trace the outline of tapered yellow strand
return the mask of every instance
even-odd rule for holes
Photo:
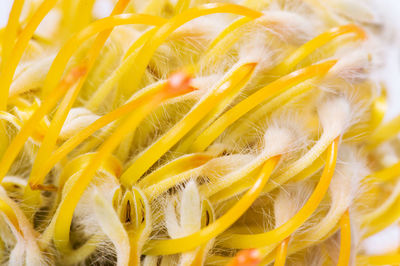
[[[240,80],[236,83],[232,85],[234,85],[219,102],[213,106],[213,110],[202,119],[181,141],[176,151],[184,153],[188,151],[195,140],[205,129],[223,113],[227,106],[229,106],[238,96],[249,82],[253,74],[253,72],[258,63],[255,62],[248,62],[244,63],[239,63],[231,68],[243,69],[242,72],[249,72],[246,77]]]
[[[362,28],[352,24],[337,27],[330,30],[321,34],[310,41],[306,43],[297,49],[283,60],[280,64],[275,67],[271,72],[275,75],[280,75],[285,74],[293,70],[296,66],[298,64],[309,55],[316,50],[334,39],[345,34],[353,33],[355,36],[355,40],[362,40],[366,38],[366,34]]]
[[[12,55],[7,58],[2,58],[7,60],[2,65],[3,67],[1,71],[0,78],[0,110],[5,110],[7,105],[7,101],[9,92],[9,88],[12,82],[14,75],[15,71],[28,44],[32,36],[39,25],[43,19],[47,14],[54,6],[58,0],[45,0],[40,6],[27,25],[21,33],[12,51]]]
[[[200,59],[200,61],[194,67],[195,70],[199,70],[202,66],[206,66],[209,64],[216,63],[218,56],[224,53],[241,37],[240,34],[232,34],[234,31],[243,25],[255,19],[255,17],[243,17],[238,19],[233,22],[220,33],[211,43],[208,47],[204,54]]]
[[[358,256],[357,259],[357,265],[400,265],[400,253],[390,253],[392,254],[376,255],[369,255],[371,256],[366,255]]]
[[[203,132],[192,145],[191,151],[194,152],[204,151],[219,135],[221,135],[226,128],[248,112],[264,101],[278,94],[278,93],[288,89],[308,79],[322,76],[327,73],[332,66],[336,64],[336,60],[331,60],[304,68],[287,75],[273,82],[249,96],[245,99],[226,112],[221,116],[205,130]]]
[[[88,71],[83,75],[79,78],[77,83],[72,89],[68,91],[66,95],[60,104],[54,116],[47,133],[37,154],[35,160],[33,167],[32,166],[31,176],[35,174],[40,168],[41,163],[47,159],[55,147],[58,136],[64,122],[75,100],[78,95],[80,90],[84,83],[88,73],[94,64],[98,55],[99,54],[107,39],[111,33],[112,29],[108,29],[100,33],[96,38],[90,50],[85,63],[86,63]],[[125,8],[129,2],[129,0],[119,0],[112,11],[111,15],[115,15],[121,13]]]
[[[136,157],[133,162],[121,177],[121,181],[125,186],[129,187],[135,183],[157,160],[171,148],[191,130],[219,104],[237,85],[242,83],[243,80],[248,80],[249,76],[253,73],[255,65],[254,63],[249,63],[235,69],[233,69],[224,76],[221,81],[214,86],[190,111],[185,117],[184,117],[167,132],[141,154]]]
[[[80,78],[80,83],[73,89],[69,91],[59,106],[46,135],[38,152],[31,172],[31,176],[35,176],[40,169],[42,169],[42,162],[45,161],[45,158],[49,158],[51,153],[54,149],[59,133],[66,118],[79,92],[79,86],[82,86],[84,81]],[[153,18],[155,17],[144,15],[137,15],[130,18],[137,18],[128,21],[131,23],[136,23],[157,24],[157,20]],[[92,63],[94,61],[100,51],[99,48],[96,52],[92,53]],[[102,37],[101,41],[103,42],[106,40]],[[98,47],[101,48],[101,46]]]
[[[161,181],[172,177],[181,173],[200,166],[212,159],[214,156],[204,153],[200,153],[196,154],[191,154],[182,156],[177,159],[170,162],[164,165],[145,177],[141,180],[140,180],[138,185],[141,187],[147,187],[156,184]]]
[[[54,60],[44,82],[43,97],[47,96],[57,83],[64,72],[69,60],[72,56],[82,44],[84,42],[97,33],[109,30],[119,25],[136,24],[161,25],[165,20],[159,17],[149,15],[137,14],[120,14],[118,15],[114,15],[98,20],[94,22],[78,33],[71,37],[61,49]]]
[[[371,180],[371,182],[377,182],[375,181],[382,182],[387,182],[391,181],[400,176],[400,161],[388,167],[381,170],[375,172],[366,177],[366,178]]]
[[[136,62],[136,70],[130,77],[130,89],[135,92],[140,82],[142,76],[156,49],[166,40],[169,35],[179,27],[189,21],[202,16],[219,13],[229,13],[256,18],[261,16],[264,13],[257,11],[238,5],[232,4],[212,3],[214,4],[207,4],[191,8],[177,15],[171,19],[158,30],[156,34],[150,39],[147,42],[142,48]]]
[[[283,241],[281,243],[278,247],[276,252],[276,256],[274,264],[274,266],[285,266],[286,258],[287,254],[287,250],[290,239],[290,236]]]
[[[336,138],[329,148],[327,155],[326,164],[319,182],[314,191],[308,200],[298,213],[295,214],[292,218],[282,225],[270,231],[259,234],[233,234],[225,237],[227,238],[220,241],[223,247],[244,249],[263,247],[276,243],[279,243],[288,237],[300,227],[312,214],[317,208],[324,197],[329,187],[335,168],[338,148],[339,138]]]
[[[37,122],[41,120],[56,104],[59,98],[82,76],[87,72],[87,68],[84,66],[79,66],[72,69],[60,83],[56,89],[45,100],[40,106],[25,123],[19,132],[12,141],[1,159],[0,164],[0,181],[4,178],[16,157],[21,149],[24,145],[26,140],[30,137],[36,128]]]
[[[9,17],[8,22],[3,35],[2,52],[2,71],[5,69],[6,65],[7,59],[11,54],[12,47],[14,46],[16,38],[17,38],[17,33],[20,26],[19,21],[19,19],[25,0],[15,0],[12,7]]]
[[[144,105],[146,106],[137,109],[138,115],[136,112],[127,119],[124,122],[104,143],[99,149],[97,153],[93,156],[89,164],[82,171],[82,172],[73,184],[71,184],[59,206],[57,214],[53,219],[56,219],[54,231],[54,241],[57,249],[63,252],[67,251],[71,249],[69,242],[70,227],[72,220],[74,210],[80,199],[84,191],[90,183],[96,172],[100,164],[106,159],[119,143],[128,130],[128,133],[133,127],[135,128],[144,117],[145,114],[148,114],[151,109],[151,105]]]
[[[245,211],[249,208],[262,190],[262,189],[269,179],[272,172],[279,161],[280,156],[274,156],[265,163],[261,172],[255,183],[233,207],[227,212],[225,214],[209,225],[194,233],[185,237],[167,240],[152,240],[146,243],[144,250],[144,254],[149,255],[164,255],[173,254],[190,251],[214,238],[227,229],[242,216]]]
[[[349,212],[348,209],[343,215],[340,220],[340,251],[338,263],[338,266],[346,266],[350,265],[351,247],[351,228]]]
[[[178,0],[175,8],[176,12],[176,14],[182,13],[184,11],[189,8],[191,1],[192,0]]]
[[[0,163],[0,180],[4,177],[16,156],[17,156],[24,143],[34,130],[35,128],[35,124],[43,118],[55,105],[58,101],[65,93],[78,79],[82,86],[84,78],[87,74],[89,67],[89,63],[93,63],[97,56],[96,55],[100,50],[109,35],[110,29],[106,32],[104,32],[98,36],[97,41],[90,53],[89,59],[92,61],[86,61],[80,66],[71,71],[69,75],[58,86],[58,87],[50,91],[50,95],[46,97],[43,103],[29,119],[10,145],[7,150]],[[64,68],[59,68],[59,77],[48,74],[49,80],[45,85],[50,84],[48,87],[56,86],[59,78],[64,71]],[[116,4],[114,11],[122,12],[128,0],[121,0]],[[6,155],[12,155],[10,156],[4,156]]]
[[[390,121],[378,127],[368,141],[368,147],[367,145],[368,150],[372,150],[373,149],[385,141],[389,140],[396,136],[400,131],[400,115],[397,116]]]
[[[138,54],[139,48],[160,28],[156,27],[149,30],[141,35],[129,48],[124,57],[123,61],[120,66],[115,69],[111,75],[107,78],[93,94],[88,101],[86,105],[86,108],[94,112],[98,109],[101,104],[115,87],[115,85],[124,74],[130,69],[131,69],[135,62]],[[157,17],[157,21],[162,18]]]
[[[134,131],[141,121],[162,102],[170,98],[184,94],[192,90],[187,81],[183,80],[182,84],[174,84],[175,86],[168,85],[164,87],[164,90],[150,100],[143,102],[129,117],[128,116],[114,132],[101,146],[91,159],[89,164],[85,167],[73,183],[67,186],[67,190],[57,210],[57,214],[52,218],[55,220],[54,235],[54,241],[58,250],[66,252],[71,250],[69,239],[70,226],[75,208],[79,201],[83,193],[95,175],[97,170],[104,160],[105,160],[109,157],[111,153],[127,134]]]
[[[159,83],[154,86],[150,86],[149,90],[141,90],[131,101],[117,109],[101,117],[69,139],[64,143],[58,149],[52,153],[51,157],[46,160],[35,175],[31,174],[29,181],[30,186],[34,189],[40,184],[42,183],[46,175],[52,168],[58,162],[81,143],[97,131],[110,123],[114,122],[128,114],[136,109],[142,103],[149,100],[165,86],[165,83]]]
[[[45,161],[49,156],[53,150],[56,144],[57,139],[62,126],[75,100],[78,95],[80,90],[84,83],[88,73],[96,61],[97,57],[105,43],[107,39],[111,33],[112,29],[109,29],[102,32],[97,36],[95,41],[90,50],[86,60],[88,71],[78,79],[78,83],[70,90],[69,90],[64,98],[60,104],[53,118],[52,122],[36,156],[34,164],[32,168],[31,175],[36,173],[40,167],[41,162]],[[119,0],[112,11],[111,15],[115,15],[123,12],[123,11],[129,2],[129,0]]]
[[[13,210],[6,202],[1,199],[0,200],[0,210],[7,218],[18,232],[22,234],[21,230],[20,229],[18,220]]]

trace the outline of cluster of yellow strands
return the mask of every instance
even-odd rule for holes
[[[104,206],[103,215],[109,215],[109,226],[117,228],[119,222],[129,239],[129,255],[123,259],[114,240],[118,265],[137,265],[146,258],[193,252],[192,260],[186,265],[218,264],[241,265],[285,265],[287,256],[321,243],[340,231],[340,250],[338,258],[325,257],[324,264],[350,265],[352,251],[351,209],[347,209],[327,235],[318,236],[315,241],[298,243],[295,234],[315,213],[327,196],[330,183],[335,171],[337,155],[343,135],[334,136],[311,162],[302,167],[289,178],[275,179],[273,184],[268,181],[286,154],[274,154],[243,176],[238,174],[230,181],[211,179],[200,185],[202,216],[201,228],[197,231],[180,238],[165,239],[151,228],[163,223],[161,218],[151,218],[153,202],[177,192],[174,188],[194,177],[188,173],[225,154],[211,149],[216,140],[233,127],[232,134],[245,135],[246,125],[241,118],[257,119],[277,108],[285,108],[285,104],[313,89],[338,62],[335,58],[327,60],[323,53],[316,55],[315,51],[327,48],[331,52],[352,42],[363,42],[368,38],[363,29],[353,24],[336,25],[300,46],[291,46],[282,60],[269,69],[270,77],[239,101],[237,97],[254,77],[259,62],[238,62],[171,127],[132,158],[131,144],[144,120],[164,104],[184,99],[197,91],[190,79],[209,65],[223,63],[219,59],[241,38],[239,29],[254,23],[265,15],[250,6],[262,6],[263,1],[246,1],[241,5],[228,3],[202,4],[192,7],[189,0],[178,0],[176,6],[170,6],[168,19],[158,15],[164,7],[161,1],[148,1],[142,13],[137,13],[129,0],[118,0],[108,17],[93,21],[91,13],[94,1],[67,1],[45,0],[31,10],[24,22],[20,19],[25,0],[15,0],[6,27],[2,29],[0,87],[1,144],[0,178],[7,194],[0,196],[0,209],[16,238],[36,242],[42,255],[50,264],[68,258],[76,263],[82,262],[100,247],[100,241],[91,237],[77,250],[70,239],[75,209],[89,186],[96,186],[92,181],[101,173],[113,176],[120,186],[115,190],[111,210],[101,196],[95,197],[97,206]],[[196,62],[180,66],[176,73],[161,73],[169,79],[143,84],[143,75],[149,75],[149,64],[154,64],[157,51],[179,27],[199,17],[222,13],[232,16],[232,23],[223,30],[209,43]],[[283,224],[265,232],[250,234],[235,233],[235,224],[249,209],[265,192],[273,193],[286,183],[310,178],[315,174],[319,177],[313,192],[297,212]],[[386,198],[384,192],[393,187],[400,170],[399,163],[370,174],[376,182],[365,181],[368,187],[368,197],[356,199],[368,205],[371,195],[381,199],[376,213],[370,215],[362,221],[363,238],[376,233],[397,221],[400,215],[398,191]],[[35,51],[35,46],[57,47],[58,51],[42,83],[31,91],[16,92],[11,90],[17,69],[29,49]],[[369,156],[383,142],[393,139],[400,129],[398,118],[381,126],[385,111],[385,92],[373,97],[369,109],[370,118],[364,131],[342,132],[353,136],[363,134],[363,138],[357,142]],[[88,89],[94,71],[100,75],[101,71],[98,66],[111,60],[104,51],[106,42],[115,27],[135,24],[141,35],[130,45],[114,70],[92,90]],[[76,100],[84,93],[89,94],[83,106],[97,114],[117,86],[121,99],[130,98],[124,103],[115,102],[111,110],[64,141],[59,136],[71,108],[83,105]],[[34,35],[43,18],[56,6],[62,13],[62,24],[56,39],[46,39]],[[379,256],[357,255],[355,259],[359,265],[400,264],[400,256],[397,252]],[[27,183],[5,179],[11,172],[26,175],[27,169],[25,163],[29,166]],[[226,201],[230,207],[217,215],[214,209],[219,203]],[[34,222],[42,207],[47,207],[44,221]],[[82,56],[79,49],[90,40],[90,47]],[[23,150],[33,158],[29,163],[23,161]],[[45,190],[51,194],[51,201],[43,199]],[[121,81],[129,71],[128,80]],[[7,249],[3,243],[3,258]],[[174,152],[171,160],[166,154]],[[263,220],[257,224],[263,228]]]

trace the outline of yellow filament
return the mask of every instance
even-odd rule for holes
[[[11,54],[12,47],[14,46],[16,38],[17,38],[17,33],[20,25],[19,24],[19,18],[25,1],[23,0],[15,0],[13,3],[11,11],[9,17],[8,22],[3,34],[2,39],[3,37],[2,48],[2,69],[5,69],[5,65],[7,61],[7,59]]]
[[[74,102],[79,93],[80,89],[84,82],[84,78],[81,78],[75,88],[67,92],[65,97],[58,108],[46,135],[38,152],[31,172],[31,176],[37,175],[35,174],[41,168],[41,164],[51,153],[54,149],[60,131],[67,116],[70,109],[71,109]],[[90,65],[92,65],[97,57],[106,39],[111,32],[112,31],[108,31],[100,34],[96,40],[92,48],[89,61],[91,62]],[[131,23],[147,23],[152,24],[153,22],[152,17],[143,15],[134,16],[135,20],[130,20]]]
[[[351,33],[355,35],[355,40],[362,40],[366,38],[366,33],[361,28],[357,26],[352,24],[347,25],[339,26],[321,34],[310,41],[306,43],[297,49],[292,53],[286,57],[283,61],[272,70],[272,74],[280,75],[285,74],[291,71],[304,59],[313,52],[324,45],[336,38],[343,35]]]
[[[262,13],[257,11],[252,10],[245,7],[233,4],[226,4],[215,3],[211,4],[206,4],[191,8],[177,15],[171,19],[158,30],[153,37],[147,41],[140,51],[140,56],[138,56],[136,64],[136,70],[130,77],[130,87],[132,91],[136,90],[142,76],[152,56],[156,50],[167,38],[172,32],[185,23],[198,17],[218,13],[229,13],[256,18],[262,15]]]
[[[22,234],[21,229],[20,230],[18,219],[12,208],[4,201],[1,198],[0,201],[0,210],[7,218],[18,232]]]
[[[151,86],[147,89],[143,89],[134,96],[132,100],[125,105],[101,117],[84,129],[80,131],[75,135],[69,139],[61,146],[57,150],[53,152],[52,156],[40,167],[35,175],[32,174],[29,182],[32,187],[34,187],[38,184],[42,183],[47,173],[51,170],[53,166],[63,158],[87,138],[103,127],[112,122],[115,121],[133,111],[142,103],[149,99],[153,95],[161,90],[166,83],[161,82]]]
[[[34,129],[34,126],[36,122],[41,120],[51,109],[68,89],[78,80],[77,91],[82,86],[88,71],[94,63],[97,56],[112,30],[108,30],[99,34],[88,56],[88,61],[84,62],[83,66],[79,66],[71,71],[69,75],[60,83],[56,89],[52,90],[50,95],[45,100],[42,104],[26,123],[19,133],[15,138],[8,148],[0,163],[0,180],[4,177],[15,158],[24,144],[23,142],[28,138]],[[113,15],[115,13],[122,12],[129,0],[120,0],[116,5],[113,11]],[[48,74],[48,78],[50,75],[50,81],[53,81],[54,83],[49,82],[50,84],[55,86],[58,82],[58,78],[54,79],[53,75]],[[42,6],[49,8],[45,3],[50,5],[51,1],[45,1]],[[41,14],[39,11],[43,9],[42,13],[48,9],[40,8],[37,13]],[[60,69],[60,77],[64,70]],[[8,151],[12,156],[6,156]],[[36,21],[33,17],[31,21]]]
[[[178,0],[176,5],[175,10],[176,14],[182,13],[184,11],[189,8],[191,1],[192,0]]]
[[[12,164],[22,147],[24,146],[25,142],[34,131],[36,129],[37,121],[40,121],[56,104],[59,98],[75,83],[78,78],[86,73],[87,69],[84,67],[77,67],[72,69],[53,92],[46,98],[40,106],[25,123],[24,125],[12,141],[5,152],[1,159],[0,164],[0,180],[2,180],[7,173]]]
[[[371,118],[370,126],[372,130],[376,129],[381,123],[382,122],[386,112],[387,108],[387,99],[386,90],[383,90],[382,95],[376,98],[372,103]]]
[[[351,247],[351,226],[350,222],[349,211],[347,210],[343,215],[340,220],[340,251],[338,263],[337,265],[340,266],[346,266],[350,265]]]
[[[108,39],[104,36],[108,36],[111,28],[121,25],[134,24],[161,25],[164,21],[164,19],[155,16],[139,14],[123,14],[119,15],[114,15],[96,21],[91,24],[69,39],[59,52],[53,62],[44,82],[43,96],[46,96],[55,86],[64,72],[66,65],[73,54],[81,45],[85,41],[97,33],[102,32],[101,40]],[[96,46],[93,44],[91,51],[92,55],[95,50],[92,48],[102,47],[99,37],[98,37]]]
[[[137,109],[137,114],[136,112],[127,119],[124,122],[104,143],[95,154],[89,164],[84,168],[79,176],[73,184],[71,184],[60,204],[58,208],[58,214],[52,219],[55,219],[54,236],[54,241],[58,250],[62,251],[66,251],[71,249],[69,242],[69,237],[70,227],[74,210],[79,201],[80,198],[96,173],[97,169],[102,162],[106,159],[119,143],[128,130],[128,133],[132,128],[136,127],[143,118],[151,109],[149,105],[147,106]]]
[[[397,182],[397,183],[393,190],[390,194],[380,206],[378,206],[372,211],[365,215],[364,216],[362,220],[365,225],[369,223],[373,223],[373,222],[378,220],[379,221],[384,215],[386,213],[391,209],[393,205],[398,204],[396,203],[400,201],[400,182]]]
[[[182,156],[177,159],[170,162],[164,165],[150,174],[146,176],[140,180],[138,185],[141,187],[147,187],[156,184],[161,181],[172,177],[173,176],[189,170],[200,166],[207,162],[213,158],[213,156],[208,154],[201,153],[199,154],[191,154]]]
[[[362,237],[367,237],[377,233],[383,230],[394,223],[399,220],[400,216],[400,194],[397,194],[394,201],[388,206],[384,210],[384,212],[380,214],[381,215],[363,226],[368,225],[368,229],[364,236]],[[382,208],[381,206],[378,210]]]
[[[124,173],[121,177],[121,182],[128,187],[135,183],[156,161],[172,147],[214,109],[214,106],[218,106],[221,101],[239,84],[248,79],[254,69],[255,64],[249,63],[237,68],[233,69],[225,75],[219,83],[215,86],[191,109],[189,113],[176,124],[166,133],[142,153],[137,156],[134,161]]]
[[[30,20],[27,26],[23,30],[20,35],[11,53],[13,55],[2,59],[6,61],[2,63],[2,67],[0,77],[0,110],[5,110],[7,106],[7,102],[9,91],[9,89],[13,79],[15,71],[28,44],[36,29],[40,23],[47,14],[54,6],[58,0],[49,0],[43,2]]]
[[[57,248],[61,251],[67,251],[71,249],[69,241],[69,232],[74,210],[80,199],[83,193],[95,175],[98,168],[110,155],[111,152],[116,148],[126,135],[128,133],[134,131],[143,119],[162,102],[170,98],[188,92],[183,87],[181,91],[176,91],[176,88],[171,88],[167,85],[165,90],[164,90],[147,101],[142,102],[136,110],[130,116],[126,118],[107,140],[102,144],[98,150],[93,156],[90,162],[77,177],[72,184],[69,185],[65,194],[58,208],[57,214],[53,219],[55,220],[54,231],[54,241]]]
[[[54,116],[47,133],[37,154],[32,168],[31,175],[35,175],[40,167],[40,163],[49,157],[55,146],[59,133],[66,118],[80,90],[84,83],[88,73],[94,64],[98,55],[99,54],[107,39],[111,33],[112,29],[107,29],[109,30],[102,31],[96,38],[90,50],[85,63],[87,67],[87,71],[83,75],[78,78],[78,82],[72,89],[68,91],[57,110]],[[111,15],[122,13],[129,1],[127,0],[119,0],[112,11]],[[57,69],[57,66],[61,67],[56,60],[53,63],[54,69]],[[50,81],[53,78],[51,68],[48,75]],[[58,83],[58,78],[56,77],[54,84]],[[69,57],[65,57],[67,63]],[[45,85],[45,91],[47,78],[46,76]],[[63,72],[60,71],[60,77]],[[59,58],[63,58],[62,54]]]
[[[274,266],[285,266],[285,264],[287,253],[287,248],[290,240],[290,236],[283,241],[281,243],[278,247],[276,253],[276,258],[274,264]]]
[[[376,255],[363,255],[357,256],[357,265],[400,265],[400,253],[390,253],[392,254]]]
[[[228,182],[216,182],[216,186],[214,187],[210,186],[210,188],[204,187],[206,188],[205,193],[210,196],[210,200],[214,202],[220,202],[227,199],[240,194],[246,190],[251,186],[252,178],[243,178],[242,174],[241,174],[237,176],[237,181],[231,185],[228,186],[229,180]],[[255,177],[260,168],[259,167],[252,171],[252,172],[249,176],[253,177],[254,176]],[[222,187],[226,187],[224,188],[222,190]],[[216,187],[217,189],[214,188]]]
[[[198,136],[215,120],[219,117],[222,112],[227,108],[238,95],[248,83],[251,78],[257,63],[241,63],[237,66],[234,66],[233,69],[237,68],[239,73],[232,73],[234,75],[241,76],[241,75],[245,76],[239,81],[232,80],[233,86],[229,90],[225,96],[214,106],[213,110],[202,119],[189,133],[181,142],[178,147],[177,152],[187,152],[196,138]],[[244,72],[242,74],[239,72]]]
[[[91,159],[94,155],[94,153],[88,153],[77,157],[66,165],[63,169],[63,171],[60,176],[58,182],[58,190],[62,190],[69,177],[77,173],[83,169],[89,164]],[[118,178],[122,170],[122,166],[120,162],[114,157],[110,156],[108,160],[103,163],[99,168],[98,171],[103,171],[108,173]]]
[[[308,81],[306,81],[283,92],[279,95],[269,101],[268,102],[257,107],[250,113],[246,117],[246,121],[242,122],[238,121],[238,125],[234,124],[232,125],[233,129],[228,136],[234,141],[238,140],[243,136],[243,132],[246,132],[247,128],[251,125],[253,121],[259,121],[275,110],[283,106],[289,102],[293,100],[298,96],[304,94],[314,88],[317,80],[311,79]]]
[[[194,70],[199,70],[200,66],[205,66],[211,63],[215,64],[218,57],[220,55],[227,51],[240,37],[240,34],[232,34],[236,29],[249,22],[255,19],[255,17],[243,17],[238,19],[233,22],[220,33],[218,35],[211,43],[208,47],[204,54],[200,59],[201,61],[194,66]]]
[[[368,145],[366,149],[371,150],[373,149],[385,141],[389,140],[396,136],[400,131],[400,115],[398,115],[390,121],[382,125],[376,129],[376,130],[371,136],[368,141]]]
[[[377,171],[373,173],[366,177],[368,178],[372,181],[387,182],[391,181],[400,176],[400,161],[384,169]]]
[[[102,102],[112,90],[115,84],[132,66],[136,59],[138,50],[147,40],[151,36],[158,30],[158,28],[154,28],[141,35],[130,47],[124,56],[124,60],[121,64],[107,79],[96,91],[90,98],[86,106],[89,110],[96,111]],[[160,21],[163,19],[157,17]]]
[[[192,145],[192,151],[203,151],[230,125],[238,119],[264,101],[278,94],[278,93],[288,89],[308,79],[318,77],[326,74],[329,70],[336,62],[335,60],[331,60],[304,68],[287,75],[273,82],[249,96],[222,115],[201,134]]]
[[[70,25],[72,29],[72,33],[73,32],[83,29],[82,28],[90,23],[92,18],[92,11],[94,4],[95,0],[87,0],[85,1],[78,1],[77,7],[75,10],[74,18],[67,21],[66,20],[66,25]]]
[[[146,243],[144,250],[144,254],[149,255],[166,255],[190,251],[214,238],[227,229],[249,208],[257,197],[268,180],[272,172],[279,161],[280,156],[275,156],[266,162],[259,176],[254,184],[232,208],[214,222],[194,233],[185,237],[167,240],[152,240]]]
[[[329,148],[327,155],[326,164],[320,180],[311,196],[305,204],[292,218],[282,225],[270,231],[259,234],[235,234],[231,235],[220,244],[225,247],[244,249],[262,247],[281,242],[288,237],[300,227],[313,213],[317,208],[324,197],[329,187],[335,168],[338,148],[339,138],[336,138]]]

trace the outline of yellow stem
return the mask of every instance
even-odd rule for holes
[[[182,156],[162,166],[140,180],[138,185],[141,187],[146,187],[154,185],[163,180],[170,178],[175,175],[177,175],[181,173],[200,166],[215,157],[209,154],[202,153],[197,154],[191,154]]]
[[[141,50],[136,63],[135,72],[132,72],[130,79],[130,88],[132,91],[136,91],[142,76],[156,49],[167,39],[169,35],[179,27],[189,21],[202,16],[218,13],[229,13],[251,17],[259,18],[262,14],[261,12],[255,11],[239,5],[231,4],[214,3],[212,4],[208,4],[202,5],[188,9],[180,14],[177,15],[171,19],[158,30],[152,38],[148,40]]]
[[[290,236],[283,241],[281,243],[278,247],[276,252],[276,256],[274,264],[274,266],[285,266],[286,258],[287,254],[287,250],[290,239]]]
[[[54,223],[54,242],[58,250],[68,252],[71,248],[69,241],[69,237],[70,227],[74,211],[82,195],[92,180],[101,164],[105,161],[128,133],[134,131],[142,120],[155,108],[160,104],[170,98],[178,96],[192,90],[186,81],[183,82],[174,86],[168,83],[160,93],[156,95],[150,100],[142,102],[135,111],[120,124],[109,138],[107,138],[90,160],[90,162],[69,185],[64,188],[64,196],[57,210],[57,214],[53,217]]]
[[[69,90],[57,109],[46,135],[38,152],[31,172],[31,177],[36,175],[38,171],[42,168],[42,162],[45,161],[45,158],[49,158],[56,145],[57,139],[66,118],[70,109],[71,109],[74,102],[79,93],[80,89],[85,81],[85,77],[81,77],[78,84],[71,90]],[[106,40],[111,32],[111,30],[107,30],[106,32],[102,32],[96,39],[91,49],[89,57],[89,62],[88,64],[90,69],[94,63],[100,51]],[[153,24],[155,20],[151,16],[141,15],[131,16],[131,17],[136,19],[129,20],[130,23],[136,23]]]
[[[347,210],[343,215],[341,219],[340,220],[340,251],[338,263],[337,265],[340,266],[346,266],[350,265],[351,249],[351,226],[350,222],[349,211]]]
[[[78,31],[80,30],[91,22],[92,18],[92,12],[95,1],[96,0],[88,0],[82,1],[80,0],[77,5],[77,7],[74,13],[74,18],[71,20],[65,22],[70,25],[72,29],[72,32]]]
[[[130,47],[126,53],[124,57],[123,61],[119,67],[109,76],[105,82],[101,84],[87,102],[86,106],[89,110],[96,111],[99,107],[102,102],[110,93],[114,87],[114,86],[123,75],[135,64],[136,58],[138,54],[138,50],[147,40],[151,36],[160,28],[156,27],[148,31],[140,36]],[[157,16],[157,21],[162,21],[162,19]]]
[[[153,144],[142,153],[137,156],[134,161],[124,173],[121,177],[121,182],[128,187],[134,184],[158,159],[170,149],[191,130],[205,117],[225,98],[234,88],[244,80],[248,80],[249,76],[253,73],[255,64],[249,63],[232,69],[222,78],[220,82],[215,85],[183,118]]]
[[[258,64],[256,62],[252,63],[247,62],[245,63],[240,63],[233,67],[245,73],[246,76],[238,82],[232,81],[236,83],[219,102],[213,106],[213,110],[202,119],[181,141],[176,151],[184,153],[188,151],[197,137],[214,121],[221,115],[226,108],[228,106],[232,103],[243,90],[248,83],[251,78],[255,68]],[[236,72],[235,74],[239,76]]]
[[[357,265],[400,265],[400,253],[390,253],[392,254],[376,255],[365,255],[357,256]]]
[[[84,66],[79,66],[72,69],[60,83],[56,89],[50,94],[40,106],[25,123],[24,125],[12,141],[5,152],[1,159],[0,164],[0,182],[7,173],[13,162],[24,145],[26,141],[32,134],[35,131],[38,120],[39,121],[55,106],[57,102],[68,89],[82,76],[87,72],[87,68]]]
[[[351,33],[355,35],[355,40],[362,40],[366,38],[366,34],[363,29],[353,24],[349,24],[330,29],[329,31],[323,33],[311,40],[306,43],[297,49],[289,55],[278,65],[270,72],[275,75],[280,75],[285,74],[291,71],[304,59],[313,52],[324,45],[336,38],[347,34]]]
[[[376,130],[371,136],[368,141],[368,145],[366,149],[371,150],[375,148],[382,143],[391,139],[397,135],[400,131],[400,115],[398,115],[390,121],[382,125],[376,129]]]
[[[189,8],[191,1],[192,0],[178,0],[176,5],[175,8],[175,13],[177,14],[181,13],[187,9]]]
[[[273,82],[249,96],[222,115],[205,130],[202,133],[193,144],[191,150],[193,152],[204,151],[226,128],[259,104],[283,91],[309,79],[321,76],[327,73],[332,66],[336,63],[336,60],[332,60],[310,66],[291,73]]]
[[[367,176],[366,179],[370,179],[373,182],[377,181],[382,182],[389,182],[400,176],[400,161],[388,167],[381,170],[375,172]]]
[[[387,110],[387,98],[386,91],[387,90],[383,89],[382,95],[374,99],[374,100],[371,107],[371,116],[370,127],[373,131],[374,130],[380,125],[384,118],[385,114]]]
[[[69,243],[70,226],[72,221],[74,210],[87,186],[89,185],[101,163],[106,159],[119,143],[125,135],[128,130],[129,132],[132,128],[136,128],[139,123],[150,110],[151,105],[145,105],[145,106],[137,109],[137,111],[124,121],[122,125],[108,138],[94,155],[87,166],[82,171],[66,192],[64,197],[59,205],[57,215],[54,216],[55,221],[54,236],[54,241],[56,248],[62,252],[69,250],[72,248]]]
[[[294,232],[310,217],[317,208],[326,194],[330,184],[335,168],[338,148],[339,138],[336,138],[329,148],[327,155],[325,168],[324,169],[320,180],[311,196],[305,204],[292,218],[282,225],[268,232],[257,234],[232,234],[225,240],[220,240],[222,241],[221,245],[225,247],[232,248],[246,249],[251,248],[264,247],[282,241]]]
[[[29,42],[35,31],[43,19],[47,14],[54,6],[58,0],[49,0],[43,2],[37,10],[31,19],[28,24],[23,30],[20,35],[11,53],[13,55],[2,59],[7,59],[2,63],[2,67],[0,75],[0,110],[5,110],[7,106],[7,102],[9,93],[9,89],[13,79],[16,69]]]
[[[2,47],[2,55],[1,59],[2,65],[2,69],[5,69],[5,65],[7,61],[7,60],[11,54],[12,47],[14,46],[16,40],[19,27],[20,26],[19,19],[25,0],[15,0],[13,3],[7,24],[2,37],[3,38]]]
[[[65,70],[67,64],[75,51],[81,46],[83,42],[87,40],[94,35],[101,32],[102,36],[100,40],[100,34],[97,38],[96,45],[93,44],[90,53],[93,54],[96,52],[94,48],[102,47],[101,42],[106,39],[113,28],[120,25],[135,24],[157,25],[161,25],[165,20],[159,17],[149,15],[137,14],[121,14],[119,15],[115,14],[96,21],[91,24],[73,36],[65,43],[56,56],[46,77],[42,94],[45,96],[55,87]]]
[[[205,66],[211,63],[215,64],[219,56],[224,53],[240,38],[240,34],[232,34],[236,29],[249,22],[255,19],[255,17],[243,17],[238,19],[233,22],[223,30],[218,35],[211,43],[208,47],[204,54],[200,59],[200,62],[195,65],[194,68],[195,70],[199,70],[200,67]]]
[[[214,222],[194,233],[185,237],[175,239],[163,240],[151,240],[146,243],[144,249],[144,254],[149,255],[164,255],[173,254],[190,251],[214,238],[227,229],[238,219],[242,216],[245,211],[249,208],[259,195],[262,189],[269,179],[272,172],[279,161],[280,155],[273,157],[266,162],[258,178],[254,184],[232,208]]]
[[[17,217],[13,210],[4,200],[0,199],[0,210],[7,218],[14,227],[16,230],[18,232],[22,234],[22,232],[19,226],[18,218]]]
[[[135,95],[131,101],[117,109],[101,117],[91,124],[84,129],[80,131],[69,139],[64,143],[55,151],[51,155],[40,168],[37,173],[31,175],[29,182],[30,185],[33,189],[38,184],[42,183],[46,175],[54,166],[58,162],[81,143],[86,139],[94,134],[98,130],[102,128],[112,122],[117,120],[135,110],[141,104],[148,100],[158,92],[162,89],[166,82],[162,83],[158,83],[152,86],[147,89],[142,90]]]

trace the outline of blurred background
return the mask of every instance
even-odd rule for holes
[[[378,17],[378,22],[383,24],[384,37],[388,40],[387,47],[383,47],[384,55],[383,69],[381,71],[385,79],[388,91],[388,111],[385,120],[391,119],[400,113],[400,0],[340,0],[352,2],[364,1],[369,3],[377,13]],[[397,223],[378,234],[367,239],[364,244],[365,249],[371,254],[378,254],[390,251],[400,243],[400,220]],[[97,0],[93,10],[94,16],[100,18],[108,15],[109,10],[111,10],[113,0]],[[0,0],[0,28],[3,28],[7,22],[9,12],[12,6],[13,0]],[[318,0],[322,2],[331,0]],[[40,26],[46,27],[45,24]]]

